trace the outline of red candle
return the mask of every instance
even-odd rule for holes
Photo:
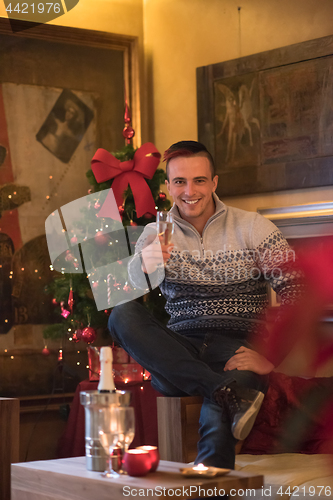
[[[151,459],[148,451],[140,449],[131,449],[126,452],[123,460],[124,468],[130,476],[145,476],[150,471],[151,465]]]
[[[145,445],[137,448],[138,449],[144,450],[149,452],[150,457],[151,461],[151,465],[150,472],[152,472],[156,471],[157,467],[158,467],[160,458],[158,448],[155,446]]]

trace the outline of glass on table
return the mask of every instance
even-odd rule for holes
[[[99,422],[98,429],[99,439],[102,446],[104,450],[108,456],[108,468],[101,476],[114,478],[120,476],[117,472],[113,470],[112,463],[112,458],[113,452],[118,442],[119,438],[119,434],[118,415],[116,411],[118,407],[112,405],[99,409]]]
[[[129,446],[132,442],[134,438],[135,432],[135,416],[133,407],[117,407],[116,409],[118,424],[119,433],[118,436],[118,444],[122,450],[122,458],[124,459],[125,454],[128,450]],[[122,469],[118,472],[125,474],[127,472]]]

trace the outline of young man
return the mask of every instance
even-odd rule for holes
[[[137,244],[136,253],[129,266],[130,277],[135,287],[146,288],[147,284],[142,281],[142,268],[154,285],[164,271],[160,265],[162,251],[165,268],[165,277],[159,288],[167,299],[166,310],[171,316],[167,327],[161,324],[135,301],[115,307],[108,322],[111,333],[127,352],[151,373],[153,386],[160,392],[168,396],[199,395],[204,397],[200,419],[200,437],[196,462],[219,467],[234,468],[236,440],[245,438],[251,429],[267,389],[268,379],[267,375],[275,366],[252,349],[248,341],[249,336],[262,329],[262,314],[267,304],[267,281],[285,302],[293,300],[298,288],[290,263],[293,255],[282,235],[272,223],[256,213],[247,212],[224,205],[215,194],[218,178],[215,174],[213,160],[205,146],[194,141],[182,141],[171,146],[165,153],[167,173],[167,188],[174,201],[172,210],[175,228],[171,246],[159,245],[154,224],[147,226]]]

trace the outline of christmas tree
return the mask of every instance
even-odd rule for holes
[[[107,299],[115,290],[121,300],[121,293],[124,299],[131,289],[125,267],[122,274],[102,276],[99,270],[111,262],[120,262],[124,257],[124,245],[118,244],[117,231],[119,224],[111,218],[103,216],[106,199],[111,187],[115,187],[117,201],[119,202],[118,211],[121,218],[123,227],[130,227],[130,237],[132,246],[142,231],[142,227],[155,220],[156,210],[169,210],[170,202],[160,188],[166,178],[165,170],[156,168],[160,156],[153,144],[147,143],[135,150],[131,143],[134,132],[130,125],[129,113],[126,105],[125,116],[125,127],[123,134],[127,143],[123,149],[111,154],[103,150],[98,150],[92,162],[94,173],[91,168],[86,175],[92,187],[88,193],[89,202],[81,211],[81,217],[75,223],[70,235],[70,241],[74,248],[62,253],[54,265],[60,272],[54,271],[55,277],[46,290],[56,308],[55,313],[61,321],[48,325],[44,330],[44,339],[64,338],[76,342],[82,340],[88,343],[94,342],[98,331],[106,334],[108,318],[111,310],[108,306],[103,310],[98,310],[94,296],[96,292]],[[165,323],[167,318],[164,308],[164,300],[157,288],[139,300]],[[149,174],[140,180],[141,188],[138,193],[136,176],[127,183],[127,176],[119,186],[127,185],[125,191],[120,192],[116,185],[125,170],[126,174],[130,166],[136,168],[135,164],[139,165],[139,174],[144,170],[149,170]],[[85,234],[85,256],[89,255],[90,270],[80,269],[80,252],[77,245],[78,234]],[[118,168],[120,174],[107,179],[108,174],[104,175],[104,171],[108,172],[113,167]],[[142,191],[147,189],[150,197],[147,204],[147,193],[143,198]],[[112,163],[111,167],[103,163],[105,158]],[[101,165],[105,167],[102,174],[98,170]],[[94,163],[95,158],[98,164],[97,172]],[[148,160],[148,168],[142,168],[142,164],[147,167]],[[148,211],[144,212],[147,205]],[[153,155],[155,160],[151,162]]]

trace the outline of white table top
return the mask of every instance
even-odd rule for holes
[[[121,476],[115,479],[102,477],[100,472],[93,472],[86,469],[85,457],[77,457],[64,459],[12,464],[12,500],[112,500],[123,500],[127,497],[138,496],[152,498],[175,497],[180,498],[195,498],[202,496],[213,496],[206,491],[211,488],[224,489],[226,494],[232,489],[261,488],[263,481],[262,476],[232,471],[228,475],[209,479],[183,477],[178,469],[187,465],[175,462],[161,461],[157,471],[144,477]],[[169,490],[181,489],[176,494]],[[199,496],[199,485],[203,490]]]

